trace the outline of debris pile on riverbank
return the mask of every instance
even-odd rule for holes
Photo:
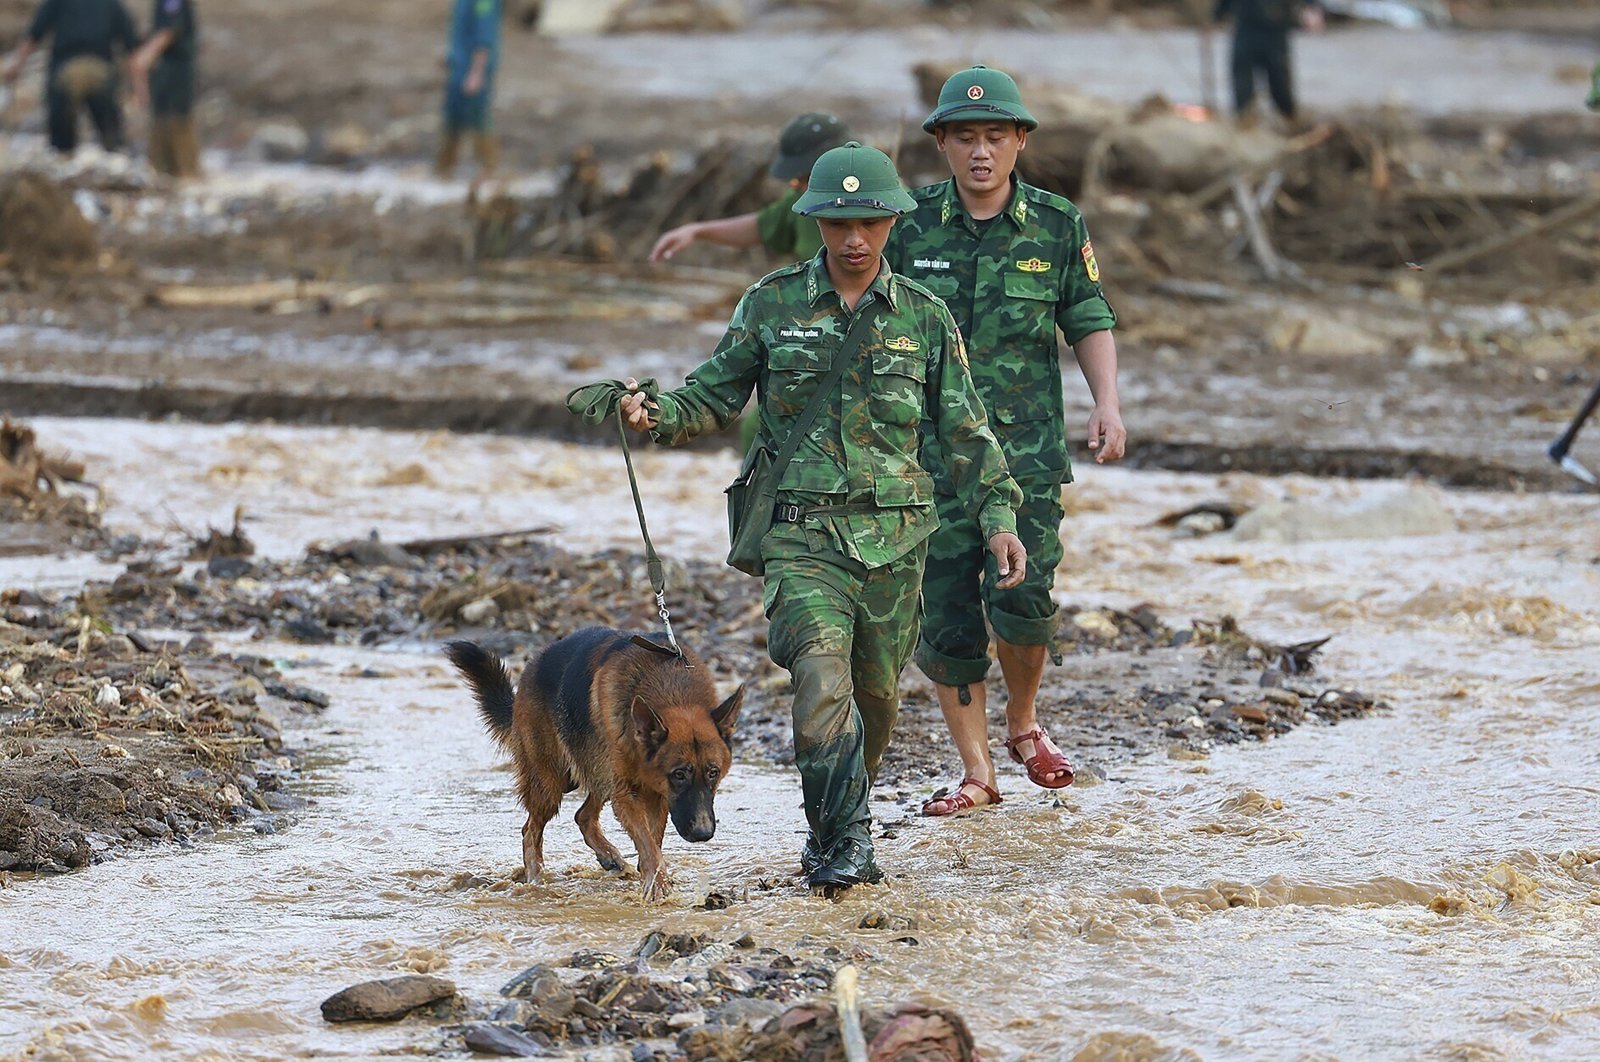
[[[312,644],[378,644],[417,640],[471,639],[519,665],[524,658],[558,638],[592,625],[651,631],[659,626],[642,555],[619,550],[577,555],[554,544],[552,534],[537,531],[392,544],[368,537],[310,549],[301,560],[274,561],[216,554],[202,564],[147,558],[132,563],[115,579],[48,603],[60,623],[84,609],[124,627],[203,631],[254,631],[256,636]],[[1261,740],[1311,720],[1330,722],[1379,707],[1373,698],[1311,683],[1312,657],[1325,639],[1285,647],[1250,637],[1229,617],[1171,628],[1150,603],[1124,610],[1067,604],[1053,649],[1063,666],[1047,670],[1040,715],[1057,739],[1093,760],[1113,761],[1178,745],[1196,755],[1213,743]],[[747,682],[740,746],[762,758],[785,764],[791,760],[786,675],[769,662],[759,583],[715,562],[667,560],[667,580],[676,633],[706,661],[721,688]],[[904,709],[879,779],[889,785],[917,785],[946,774],[953,763],[940,716],[914,667],[902,678]]]
[[[43,276],[52,277],[90,272],[95,268],[98,256],[98,239],[95,227],[83,217],[68,190],[48,176],[23,170],[0,177],[0,273],[8,272],[24,284]]]
[[[60,871],[80,868],[125,848],[169,841],[184,845],[228,823],[276,833],[305,802],[280,788],[296,771],[293,754],[284,747],[279,720],[283,714],[325,708],[327,699],[315,691],[287,684],[267,660],[218,654],[199,638],[184,646],[120,633],[85,613],[74,620],[54,616],[26,591],[6,590],[0,598],[0,812],[0,871]]]
[[[65,484],[84,484],[85,466],[80,462],[54,455],[38,447],[35,431],[26,424],[0,417],[0,555],[24,555],[72,547],[82,549],[94,548],[101,544],[101,517],[98,501],[93,504],[82,495],[62,490]]]
[[[826,999],[842,964],[872,958],[864,949],[822,945],[812,959],[756,943],[749,933],[728,944],[696,934],[655,930],[645,936],[631,958],[588,950],[526,969],[501,988],[502,1002],[462,1000],[458,1007],[469,1019],[444,1025],[437,1055],[463,1050],[514,1056],[575,1056],[602,1046],[630,1046],[635,1062],[654,1060],[815,1059],[842,1058],[839,1013]],[[955,1061],[975,1058],[973,1037],[959,1012],[915,1003],[863,1008],[856,1014],[872,1059],[940,1058]]]

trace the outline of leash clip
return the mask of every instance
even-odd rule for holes
[[[658,615],[664,627],[668,642],[673,653],[688,667],[692,667],[678,644],[672,627],[670,614],[665,601],[665,594],[664,590],[655,592],[654,598],[658,608]]]

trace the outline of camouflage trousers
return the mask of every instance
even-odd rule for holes
[[[917,665],[931,680],[951,687],[982,682],[990,669],[988,629],[1005,642],[1021,646],[1047,645],[1056,630],[1058,609],[1051,596],[1055,573],[1063,555],[1059,529],[1064,515],[1058,483],[1023,485],[1023,503],[1017,511],[1017,532],[1027,551],[1027,569],[1023,584],[1008,590],[995,589],[999,570],[979,527],[955,497],[941,494],[936,498],[940,525],[929,540],[927,571],[923,584],[921,639],[914,654]]]
[[[871,569],[822,545],[822,536],[799,525],[779,524],[765,537],[762,550],[765,565],[764,604],[769,623],[769,656],[790,673],[794,692],[792,711],[796,764],[801,776],[806,817],[825,855],[847,837],[870,847],[868,792],[889,741],[899,708],[899,677],[917,640],[919,593],[926,554],[922,544],[888,564]]]

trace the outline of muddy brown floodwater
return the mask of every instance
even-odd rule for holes
[[[763,739],[740,748],[710,844],[665,843],[678,889],[660,906],[596,868],[567,811],[547,835],[548,881],[518,883],[520,820],[509,771],[433,641],[412,631],[380,645],[286,643],[275,632],[157,629],[145,633],[247,654],[328,697],[326,711],[282,717],[283,786],[308,803],[275,832],[224,828],[186,849],[158,841],[67,875],[0,874],[0,1060],[257,1059],[462,1054],[461,1034],[420,1015],[392,1025],[325,1023],[318,1003],[351,983],[415,972],[450,978],[480,1014],[520,971],[592,950],[630,957],[655,932],[776,949],[805,972],[854,962],[870,1006],[915,999],[961,1012],[988,1059],[1136,1060],[1600,1058],[1600,827],[1600,495],[1574,493],[1543,455],[1592,382],[1597,316],[1592,242],[1578,229],[1543,264],[1525,240],[1514,262],[1389,286],[1409,254],[1280,289],[1225,249],[1139,271],[1183,225],[1221,215],[1177,211],[1132,186],[1087,205],[1122,321],[1123,399],[1139,468],[1084,465],[1070,491],[1060,601],[1184,627],[1231,614],[1254,636],[1287,645],[1330,635],[1316,674],[1391,707],[1332,727],[1312,719],[1265,742],[1210,743],[1217,702],[1184,697],[1153,739],[1092,732],[1125,690],[1155,685],[1191,647],[1072,656],[1051,671],[1042,710],[1082,758],[1081,785],[1046,794],[1001,755],[1002,806],[955,820],[922,820],[914,809],[954,768],[921,678],[910,675],[901,741],[874,805],[887,881],[828,903],[807,893],[794,872],[803,826],[796,775]],[[412,0],[329,6],[322,0],[218,0],[206,42],[208,178],[174,189],[97,158],[52,170],[93,219],[103,255],[83,255],[85,275],[39,285],[19,274],[0,293],[0,403],[104,490],[99,544],[177,545],[241,516],[259,551],[232,591],[265,595],[307,548],[377,532],[388,542],[538,527],[568,556],[638,548],[620,456],[614,448],[471,432],[566,432],[559,394],[597,376],[654,374],[672,384],[707,352],[757,261],[707,250],[660,268],[546,258],[463,267],[463,185],[425,176],[437,103],[439,20]],[[1026,79],[1122,101],[1199,96],[1198,41],[1187,31],[1133,25],[981,28],[907,4],[762,5],[741,32],[554,40],[510,34],[498,106],[513,194],[528,202],[561,186],[573,149],[592,142],[610,183],[667,145],[690,157],[725,135],[760,144],[799,107],[832,107],[885,147],[921,112],[912,63],[1001,61]],[[1589,3],[1566,36],[1505,32],[1341,30],[1297,40],[1302,92],[1316,116],[1364,136],[1372,110],[1420,131],[1355,182],[1403,172],[1400,192],[1498,195],[1493,231],[1594,192],[1593,131],[1577,111],[1593,53]],[[655,541],[670,558],[720,558],[731,449],[638,455]],[[58,536],[50,554],[0,557],[0,582],[52,607],[125,569]],[[288,122],[323,149],[351,142],[350,169],[253,159],[261,125]],[[1254,511],[1258,531],[1185,535],[1159,518],[1208,502]],[[16,163],[45,155],[26,89],[0,150]],[[1069,364],[1069,428],[1083,424],[1089,400]],[[1554,118],[1542,148],[1505,125]],[[572,1050],[570,1055],[622,1062],[629,1043]],[[783,703],[768,667],[762,712]],[[496,630],[513,647],[543,632]]]
[[[1003,765],[1004,806],[951,822],[915,819],[887,792],[877,806],[888,882],[827,904],[805,893],[791,872],[803,825],[791,770],[739,761],[721,798],[718,837],[703,847],[667,841],[679,889],[665,906],[642,908],[631,885],[600,873],[565,815],[547,840],[552,879],[536,887],[513,882],[520,820],[504,765],[432,646],[373,649],[243,643],[250,652],[293,662],[297,678],[330,694],[327,713],[288,725],[285,738],[303,751],[305,811],[297,827],[272,835],[225,834],[188,852],[152,848],[75,875],[14,881],[0,896],[0,1053],[23,1058],[267,1058],[408,1053],[441,1043],[433,1024],[326,1026],[316,1004],[353,981],[410,971],[437,972],[484,1000],[521,969],[587,948],[626,954],[652,929],[740,938],[813,958],[830,945],[855,955],[869,1002],[918,998],[960,1009],[984,1050],[999,1058],[1587,1057],[1600,1043],[1592,942],[1600,924],[1600,838],[1593,827],[1600,728],[1600,505],[1592,496],[1437,494],[1454,531],[1281,544],[1222,535],[1182,540],[1154,522],[1165,511],[1223,497],[1254,505],[1286,497],[1328,513],[1402,493],[1404,485],[1089,469],[1077,483],[1062,593],[1125,608],[1150,599],[1174,616],[1235,613],[1284,641],[1331,632],[1325,668],[1390,700],[1394,712],[1332,728],[1304,727],[1267,745],[1219,747],[1200,760],[1149,757],[1115,764],[1106,783],[1049,796]],[[242,502],[268,556],[374,525],[390,540],[501,524],[552,523],[584,547],[631,546],[629,502],[612,452],[541,442],[373,431],[39,420],[40,435],[105,471],[110,531],[149,526],[153,516],[197,528]],[[678,556],[718,549],[717,501],[731,456],[647,453],[644,463],[658,544]],[[93,574],[78,560],[5,561],[0,582],[50,589]],[[420,455],[456,477],[385,476]],[[859,927],[872,914],[916,919],[910,934]],[[712,890],[734,901],[722,911],[695,907]]]

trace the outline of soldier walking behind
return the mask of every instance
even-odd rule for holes
[[[790,190],[758,212],[680,225],[662,234],[653,247],[648,260],[661,263],[700,240],[731,247],[746,248],[762,246],[786,259],[810,259],[822,248],[816,220],[795,215],[791,208],[806,189],[808,174],[820,154],[849,140],[845,124],[831,114],[810,111],[791,120],[781,132],[777,152],[768,171],[771,177],[788,182]]]
[[[130,55],[139,45],[135,27],[121,0],[41,0],[25,36],[2,74],[7,85],[15,82],[25,63],[46,37],[52,38],[45,80],[48,136],[52,148],[63,154],[72,154],[78,143],[77,121],[79,107],[87,109],[102,146],[109,151],[120,150],[124,141],[124,126],[114,65],[117,46]]]
[[[435,164],[437,175],[449,177],[455,169],[463,136],[471,136],[480,176],[492,174],[498,162],[498,147],[491,131],[490,113],[500,48],[501,0],[454,0],[446,65],[446,80],[440,145]]]
[[[886,253],[890,265],[945,299],[967,343],[971,377],[1022,497],[1016,528],[1029,556],[1027,578],[1015,587],[1000,579],[984,548],[985,535],[956,500],[951,463],[932,453],[926,466],[934,473],[940,526],[930,540],[917,666],[934,682],[940,706],[966,770],[961,784],[924,804],[923,813],[938,817],[1001,801],[989,748],[985,679],[990,667],[988,627],[992,627],[1007,692],[1007,748],[1036,785],[1056,789],[1071,784],[1073,768],[1036,720],[1036,700],[1058,611],[1050,593],[1061,557],[1062,484],[1072,479],[1067,447],[1057,328],[1070,344],[1096,404],[1087,424],[1087,441],[1099,462],[1118,460],[1126,446],[1117,390],[1117,353],[1111,331],[1116,319],[1101,286],[1098,266],[1084,221],[1071,201],[1022,183],[1015,175],[1016,161],[1037,121],[1024,106],[1015,82],[1002,71],[976,66],[949,77],[923,129],[933,135],[952,172],[951,179],[913,191],[916,207],[896,225]]]
[[[769,169],[769,176],[788,181],[789,191],[757,212],[678,226],[664,233],[653,247],[648,260],[661,263],[700,240],[731,247],[748,248],[760,245],[789,260],[813,258],[822,246],[816,219],[796,215],[791,208],[806,190],[809,171],[822,153],[849,140],[845,124],[833,115],[810,111],[790,121],[780,135],[778,149]],[[740,418],[741,448],[747,452],[755,436],[756,418],[748,415]]]
[[[198,50],[198,31],[193,0],[154,0],[150,35],[134,54],[130,63],[137,91],[148,97],[151,117],[149,149],[150,164],[158,171],[181,179],[200,176],[200,150],[193,112],[196,90],[196,62]]]
[[[919,460],[919,428],[938,441],[969,520],[981,528],[1003,587],[1021,581],[1028,567],[1013,515],[1020,493],[1009,475],[970,378],[961,336],[944,305],[921,286],[890,271],[881,255],[896,218],[914,205],[886,154],[852,142],[820,156],[794,212],[818,220],[824,248],[815,258],[775,271],[746,291],[713,355],[689,375],[683,387],[659,394],[653,409],[642,390],[621,399],[619,416],[669,446],[731,424],[753,391],[761,396],[760,434],[776,448],[782,443],[857,328],[861,340],[781,477],[774,524],[761,543],[771,659],[791,674],[793,733],[809,832],[800,860],[810,886],[827,891],[881,879],[870,834],[869,790],[898,714],[898,679],[915,643],[926,539],[937,524],[931,478]]]
[[[1319,0],[1217,0],[1213,21],[1222,22],[1231,15],[1235,21],[1230,64],[1236,115],[1244,119],[1251,113],[1257,72],[1265,77],[1269,94],[1278,112],[1286,119],[1293,120],[1296,115],[1296,102],[1293,87],[1289,34],[1297,20],[1308,30],[1321,30],[1323,23],[1323,10]]]

